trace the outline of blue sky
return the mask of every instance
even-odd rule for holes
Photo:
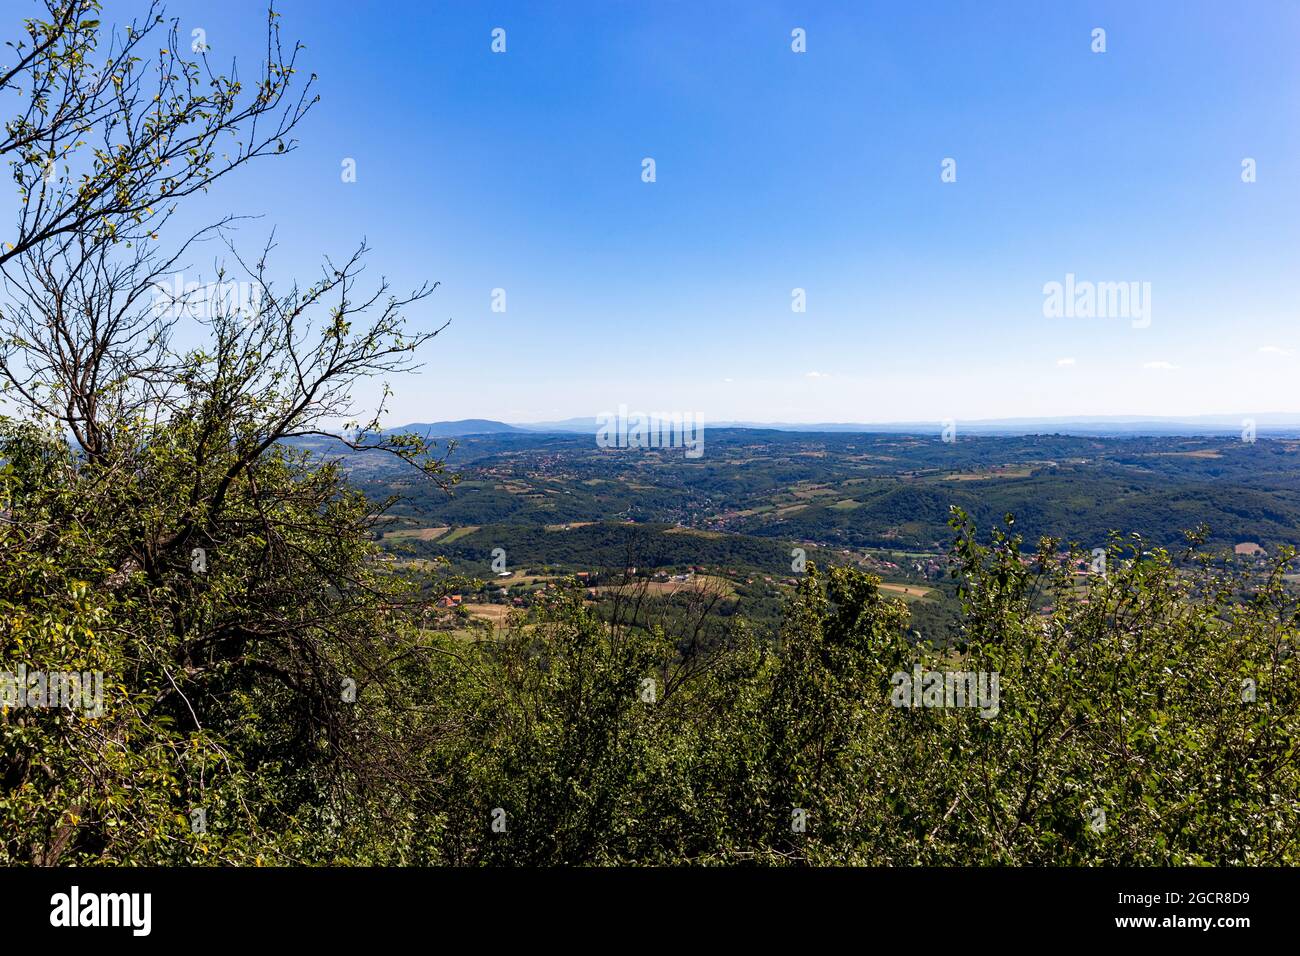
[[[310,278],[321,254],[344,255],[364,236],[373,247],[370,270],[402,287],[438,280],[442,287],[410,314],[414,328],[453,323],[427,350],[421,375],[396,381],[391,424],[478,416],[525,422],[595,414],[610,408],[700,412],[706,420],[874,421],[1096,414],[1300,411],[1300,219],[1300,3],[1266,2],[617,3],[290,2],[278,3],[286,35],[304,40],[303,68],[318,73],[321,99],[302,126],[297,153],[250,167],[217,188],[192,215],[235,212],[264,217],[242,230],[250,248],[275,225],[281,276]],[[1124,318],[1045,318],[1043,286],[1070,273],[1082,281],[1151,283],[1149,328]],[[171,3],[184,28],[203,27],[216,56],[256,57],[262,15],[259,2]],[[342,159],[356,159],[357,182],[341,182]],[[793,288],[806,289],[807,312],[791,312]],[[792,29],[806,30],[807,53],[791,51]],[[491,311],[492,289],[506,290],[506,313]],[[1257,182],[1241,182],[1245,157],[1257,161]],[[506,30],[506,53],[490,51],[495,27]],[[657,181],[642,182],[642,158],[655,159]],[[941,182],[943,159],[956,159],[956,182]],[[1091,52],[1095,27],[1106,29],[1106,53]]]

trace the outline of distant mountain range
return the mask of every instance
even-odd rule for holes
[[[427,423],[413,423],[384,430],[389,433],[410,433],[428,437],[455,437],[479,434],[492,434],[525,431],[525,428],[497,421],[484,419],[466,419],[462,420]]]
[[[1300,435],[1300,413],[1246,413],[1174,417],[1140,416],[1098,416],[956,420],[957,433],[996,435],[1053,434],[1091,436],[1240,435],[1248,422],[1253,422],[1257,434]],[[428,423],[413,423],[392,428],[388,432],[413,433],[432,438],[442,438],[505,433],[567,433],[594,434],[599,426],[595,417],[566,419],[561,421],[512,424],[488,419],[469,419]],[[730,421],[705,423],[707,428],[731,428],[764,429],[795,432],[938,434],[945,425],[940,421],[865,423],[800,423]]]

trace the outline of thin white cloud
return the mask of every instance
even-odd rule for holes
[[[828,378],[830,377],[829,373],[825,373],[817,371],[808,371],[805,377],[814,379],[819,378]]]
[[[1259,348],[1259,353],[1266,354],[1278,355],[1286,357],[1290,357],[1294,355],[1294,350],[1288,349],[1273,345],[1266,345]]]
[[[1065,358],[1061,358],[1056,361],[1056,365],[1059,367],[1076,366],[1076,359],[1072,357],[1067,357]]]
[[[1166,370],[1174,370],[1179,367],[1167,361],[1152,361],[1144,363],[1143,368],[1147,369]]]

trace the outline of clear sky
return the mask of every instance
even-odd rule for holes
[[[372,244],[371,269],[404,287],[435,279],[442,287],[411,313],[415,328],[453,323],[428,349],[420,376],[398,381],[390,424],[471,417],[536,422],[616,408],[700,412],[706,420],[871,421],[1098,414],[1300,411],[1300,4],[1293,0],[1094,2],[612,2],[442,2],[295,0],[278,4],[286,35],[304,40],[303,68],[318,73],[321,101],[303,124],[297,153],[251,166],[212,193],[205,211],[263,215],[243,232],[251,246],[274,224],[283,274],[308,278],[321,254],[343,255],[363,236]],[[1045,317],[1044,284],[1075,281],[1150,283],[1149,326],[1126,317]],[[216,55],[256,56],[262,5],[252,0],[169,4],[186,29],[202,26]],[[356,159],[356,183],[341,182],[343,159]],[[492,29],[506,30],[506,53],[492,53]],[[791,311],[794,288],[806,289],[806,313]],[[793,29],[806,30],[806,53],[791,51]],[[1257,182],[1242,182],[1243,159],[1255,159]],[[655,159],[656,182],[642,182],[643,158]],[[944,159],[956,160],[956,182],[940,180]],[[506,312],[491,311],[495,288],[506,290]],[[1092,52],[1096,27],[1105,29],[1106,52]]]

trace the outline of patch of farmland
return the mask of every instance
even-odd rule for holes
[[[435,540],[450,531],[450,526],[439,526],[414,529],[405,529],[388,532],[384,537],[394,539]]]

